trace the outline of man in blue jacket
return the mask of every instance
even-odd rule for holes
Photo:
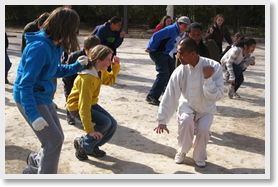
[[[165,88],[170,77],[175,68],[175,64],[174,60],[170,57],[169,53],[174,47],[176,37],[181,33],[185,32],[188,26],[191,22],[189,18],[185,16],[181,16],[177,22],[160,30],[153,35],[150,40],[147,48],[145,51],[149,53],[150,57],[154,62],[156,67],[156,71],[158,72],[157,76],[149,93],[146,98],[146,101],[150,104],[159,106],[160,102],[159,99],[164,89]]]

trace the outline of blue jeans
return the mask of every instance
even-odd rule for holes
[[[175,68],[175,63],[173,59],[171,58],[169,54],[164,54],[161,52],[151,52],[150,55],[150,57],[154,62],[156,66],[156,70],[158,73],[151,89],[149,93],[151,95],[158,99],[159,99],[167,84],[171,75]]]
[[[95,148],[96,148],[103,145],[109,141],[111,139],[115,132],[117,128],[117,122],[107,111],[97,104],[91,107],[91,111],[92,121],[95,125],[94,128],[96,132],[99,132],[103,134],[103,138],[99,139],[95,139],[91,136],[88,134],[84,136],[81,142],[81,144],[86,153],[89,154],[93,152]]]

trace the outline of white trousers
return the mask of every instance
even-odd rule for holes
[[[186,153],[192,148],[194,148],[193,155],[194,162],[195,161],[205,161],[207,158],[207,154],[206,150],[207,144],[211,136],[210,129],[213,119],[214,115],[208,113],[202,116],[198,119],[195,119],[195,114],[189,113],[190,114],[184,113],[182,113],[178,115],[178,138],[177,136],[178,142],[178,152],[182,152]],[[194,134],[196,135],[194,143],[193,142],[194,138]]]

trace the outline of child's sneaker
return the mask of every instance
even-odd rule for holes
[[[88,158],[87,154],[86,154],[84,149],[82,147],[80,143],[81,143],[81,139],[82,138],[78,137],[76,138],[75,138],[74,142],[74,146],[76,150],[75,155],[79,160],[87,160]]]
[[[177,152],[175,156],[175,163],[180,164],[183,162],[186,156],[186,153],[181,152]]]
[[[100,157],[104,157],[106,154],[106,152],[99,149],[99,147],[95,147],[94,151],[91,153],[86,155],[92,156],[97,158]]]

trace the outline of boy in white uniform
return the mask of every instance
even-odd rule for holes
[[[164,95],[160,104],[157,120],[160,124],[153,130],[160,134],[164,132],[170,133],[166,125],[169,121],[176,110],[178,109],[178,145],[179,147],[175,159],[175,163],[182,163],[185,158],[186,153],[191,149],[192,145],[194,149],[193,154],[193,158],[197,166],[202,167],[207,166],[205,161],[207,158],[206,148],[209,138],[210,140],[210,129],[216,109],[216,105],[215,102],[219,100],[224,96],[222,70],[221,65],[217,62],[211,59],[202,57],[198,55],[196,42],[191,38],[184,38],[179,44],[177,49],[178,53],[178,57],[182,65],[177,68],[173,73],[170,79]],[[194,144],[193,143],[194,133],[196,137]]]

